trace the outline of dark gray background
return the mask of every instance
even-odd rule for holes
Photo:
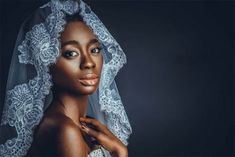
[[[129,149],[130,157],[184,156],[235,156],[234,135],[234,58],[234,15],[235,1],[187,1],[183,0],[149,1],[138,0],[134,1],[107,1],[97,0],[95,1],[86,1],[107,27],[127,54],[128,63],[119,73],[116,79],[133,131],[129,143]],[[3,103],[4,91],[11,55],[18,30],[21,23],[32,11],[47,0],[17,0],[13,1],[1,0],[0,7],[1,22],[0,27],[0,41],[1,99],[1,104]]]

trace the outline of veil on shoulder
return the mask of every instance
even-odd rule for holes
[[[114,79],[118,72],[127,61],[126,56],[120,46],[96,15],[86,3],[81,0],[53,0],[40,7],[30,16],[23,23],[18,34],[15,47],[13,53],[7,81],[6,92],[1,122],[0,139],[1,139],[0,150],[0,156],[5,157],[16,157],[25,156],[33,141],[33,132],[37,125],[39,124],[45,110],[53,99],[51,88],[53,85],[48,66],[55,63],[60,53],[60,44],[59,40],[60,34],[64,29],[66,23],[65,16],[79,13],[83,20],[93,31],[102,45],[103,49],[102,53],[104,58],[102,73],[98,90],[93,94],[89,96],[89,105],[88,114],[106,124],[109,129],[126,145],[128,144],[127,140],[132,132],[132,130]],[[108,151],[105,156],[109,156]]]

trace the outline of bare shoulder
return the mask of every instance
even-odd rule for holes
[[[43,119],[38,129],[37,135],[36,135],[39,142],[40,147],[47,147],[51,144],[55,148],[50,149],[55,151],[51,154],[59,154],[59,156],[64,157],[62,156],[67,156],[74,157],[72,156],[81,157],[86,156],[86,146],[79,128],[72,120],[65,116],[60,114],[56,114],[51,116],[46,115]]]
[[[57,136],[58,143],[57,147],[61,156],[77,157],[79,156],[83,157],[87,156],[86,152],[86,146],[84,141],[80,130],[76,124],[69,120],[65,120],[63,124],[59,124]]]

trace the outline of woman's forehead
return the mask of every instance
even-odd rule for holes
[[[99,41],[97,37],[94,33],[85,23],[80,21],[75,21],[77,22],[71,22],[67,23],[64,30],[61,35],[61,42],[62,46],[63,44],[71,41],[76,41],[73,43],[77,42],[80,45],[86,45],[92,42],[95,43],[94,41],[98,42],[99,44]]]

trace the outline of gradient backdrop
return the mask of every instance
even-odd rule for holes
[[[92,0],[86,1],[103,22],[122,47],[127,55],[128,63],[120,72],[116,79],[123,102],[133,129],[133,133],[129,141],[129,149],[130,157],[190,156],[235,156],[234,117],[234,59],[235,1],[178,0],[152,1],[137,0],[133,1],[113,0]],[[34,9],[43,4],[47,0],[0,0],[0,72],[1,86],[0,90],[1,98],[0,110],[2,107],[8,70],[15,40],[21,23]]]

